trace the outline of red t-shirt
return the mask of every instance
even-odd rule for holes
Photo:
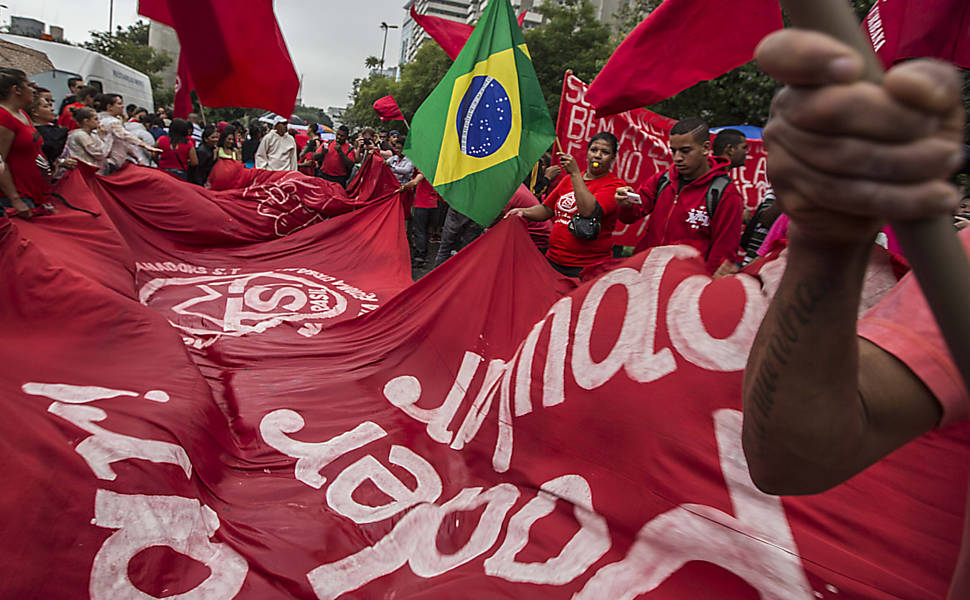
[[[913,274],[909,273],[858,322],[858,334],[903,362],[930,391],[942,407],[942,416],[939,426],[943,427],[970,418],[970,399],[964,386],[962,377],[951,356],[933,315]],[[968,556],[961,554],[955,569],[949,598],[970,598],[970,564],[966,563]],[[958,234],[965,249],[970,253],[970,229],[965,229]],[[964,518],[963,546],[970,544],[970,518]]]
[[[322,173],[330,176],[339,177],[346,176],[349,172],[336,150],[336,141],[332,140],[327,147],[327,153],[325,154],[321,168]],[[351,150],[349,143],[344,143],[342,147],[344,154],[352,160],[356,160],[353,150]]]
[[[49,183],[37,163],[37,158],[42,152],[43,141],[39,133],[31,123],[29,118],[24,111],[20,111],[21,116],[25,119],[26,123],[19,120],[7,110],[0,108],[0,126],[10,130],[15,134],[6,159],[7,166],[11,174],[14,185],[21,197],[30,199],[37,204],[44,202],[44,198],[49,188]]]
[[[302,153],[304,148],[309,140],[308,135],[302,133],[298,133],[293,136],[297,146],[298,151],[298,155]]]
[[[158,159],[158,164],[160,168],[167,169],[175,169],[188,171],[189,166],[189,153],[194,143],[190,140],[181,144],[175,149],[172,148],[169,136],[161,136],[157,142],[158,146],[162,151]]]
[[[587,187],[596,199],[603,211],[600,235],[594,240],[581,240],[567,229],[572,217],[578,213],[571,177],[564,177],[547,196],[543,203],[553,211],[552,231],[549,237],[549,248],[546,254],[547,258],[556,264],[569,267],[579,266],[586,267],[596,264],[610,257],[613,243],[612,235],[617,219],[617,205],[614,198],[616,190],[626,184],[610,172],[602,177],[585,182]]]
[[[70,104],[66,105],[64,109],[59,117],[57,122],[59,126],[68,128],[69,131],[76,129],[80,126],[73,117],[72,109],[80,108],[85,106],[83,103],[75,102]]]

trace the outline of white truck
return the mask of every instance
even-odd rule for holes
[[[46,54],[54,66],[54,70],[31,75],[30,78],[40,86],[51,90],[57,108],[64,97],[70,93],[67,85],[68,77],[81,77],[86,85],[90,85],[105,93],[116,93],[122,96],[125,104],[135,104],[153,111],[153,100],[150,80],[147,75],[106,56],[76,46],[28,37],[0,33],[0,39],[34,49]]]

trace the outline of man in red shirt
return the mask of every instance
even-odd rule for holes
[[[769,74],[788,85],[775,98],[764,139],[771,145],[767,168],[780,205],[790,218],[786,269],[752,347],[744,377],[744,415],[742,441],[752,480],[761,490],[774,494],[813,494],[834,487],[924,433],[970,417],[970,397],[915,281],[910,274],[858,323],[856,317],[873,240],[886,220],[904,221],[951,214],[961,197],[948,179],[963,161],[964,111],[960,76],[953,67],[934,61],[907,61],[889,70],[880,84],[862,83],[863,61],[856,51],[827,36],[808,31],[786,30],[766,36],[755,53],[759,65]],[[952,600],[970,598],[970,519],[965,519],[963,543],[948,596]],[[970,230],[963,230],[962,239],[966,247]]]
[[[639,201],[629,195],[633,188],[625,187],[618,189],[615,199],[619,207],[619,221],[631,223],[647,215],[651,215],[644,238],[637,245],[636,252],[660,245],[685,244],[695,247],[704,259],[709,273],[713,273],[726,261],[733,263],[738,257],[742,224],[743,201],[729,177],[730,160],[720,157],[711,157],[708,124],[699,118],[689,118],[676,123],[670,132],[670,147],[674,162],[668,171],[656,173],[639,191]]]
[[[342,124],[337,130],[335,139],[313,156],[318,163],[322,160],[321,169],[321,177],[329,181],[337,182],[346,187],[349,174],[355,162],[355,154],[347,141],[349,136],[349,129]]]
[[[65,106],[58,120],[58,126],[65,127],[70,131],[79,127],[73,116],[72,109],[84,107],[93,107],[95,96],[99,93],[95,87],[85,86],[78,89],[76,93],[76,101]]]

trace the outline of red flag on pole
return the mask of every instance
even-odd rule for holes
[[[378,99],[374,102],[373,107],[380,117],[382,121],[406,120],[392,96],[389,95]]]
[[[271,0],[251,0],[242,11],[234,0],[140,0],[139,13],[176,28],[181,46],[180,62],[187,68],[200,100],[205,105],[215,107],[233,106],[262,108],[286,117],[292,113],[299,87],[299,80],[276,20]]]
[[[452,60],[456,58],[473,31],[474,27],[470,25],[438,17],[418,14],[412,4],[410,8],[410,14],[413,20],[426,31],[429,35],[445,52]]]
[[[784,26],[777,0],[738,0],[727,7],[720,0],[665,0],[623,41],[591,84],[586,97],[596,108],[598,115],[609,115],[659,102],[699,82],[711,79],[752,60],[754,48],[765,35]]]
[[[185,64],[184,55],[180,54],[177,72],[175,82],[175,92],[173,112],[173,116],[177,118],[186,118],[188,114],[193,111],[193,107],[191,99],[191,91],[193,88],[191,77]]]
[[[970,68],[970,5],[964,0],[923,0],[916,2],[909,0],[880,0],[873,5],[863,24],[863,29],[869,38],[875,52],[886,68],[903,59],[921,57],[934,57],[951,62],[962,68]]]
[[[434,16],[417,14],[413,4],[410,8],[410,14],[413,20],[426,31],[431,38],[439,45],[452,60],[458,56],[474,29],[472,25]],[[523,10],[517,20],[520,28],[523,24],[527,11]]]

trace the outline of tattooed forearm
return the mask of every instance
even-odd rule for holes
[[[749,394],[750,401],[755,409],[748,412],[747,417],[757,443],[753,449],[761,454],[763,447],[763,443],[767,436],[767,425],[776,401],[777,385],[781,370],[788,365],[796,346],[807,328],[819,326],[812,323],[812,318],[821,303],[831,290],[832,284],[828,279],[823,278],[813,281],[804,281],[798,284],[789,300],[776,297],[777,304],[772,313],[772,332],[760,354],[760,363],[754,377]]]

